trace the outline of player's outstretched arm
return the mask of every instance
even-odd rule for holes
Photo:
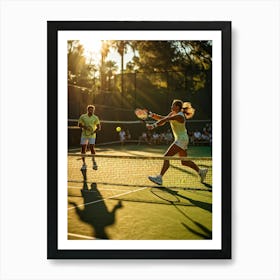
[[[159,120],[153,124],[147,125],[147,129],[151,130],[159,126],[161,126],[165,124],[167,122],[171,120],[177,120],[177,121],[182,123],[184,122],[184,118],[182,116],[178,115],[173,116],[173,115],[170,114],[166,116]]]
[[[149,112],[149,117],[155,120],[160,120],[164,118],[165,116],[160,115],[152,112]]]

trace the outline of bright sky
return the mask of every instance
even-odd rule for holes
[[[84,49],[84,53],[87,58],[87,62],[90,62],[90,59],[92,59],[94,64],[98,65],[100,64],[101,56],[101,48],[102,44],[100,40],[94,40],[90,39],[86,40],[84,39],[79,42],[83,45]],[[121,58],[117,51],[115,50],[110,50],[110,52],[107,57],[106,60],[111,60],[116,62],[118,66],[118,72],[120,72],[121,66]],[[132,58],[133,56],[134,55],[132,51],[128,51],[124,56],[124,69],[126,65]]]

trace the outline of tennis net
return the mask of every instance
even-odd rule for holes
[[[98,166],[98,170],[92,170],[92,155],[88,154],[84,155],[87,166],[87,172],[81,172],[82,158],[80,153],[68,153],[68,183],[80,183],[84,182],[101,184],[111,186],[128,186],[132,187],[147,186],[157,186],[148,180],[148,176],[159,174],[164,160],[170,160],[170,167],[165,174],[163,178],[163,186],[171,188],[195,189],[211,191],[212,185],[212,157],[200,157],[188,158],[176,157],[125,155],[118,155],[98,154],[94,156]],[[192,169],[181,164],[181,160],[192,160],[201,168],[209,168],[204,183],[201,183],[197,172]]]

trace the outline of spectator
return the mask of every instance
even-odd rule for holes
[[[207,123],[203,129],[202,135],[201,137],[202,141],[207,143],[210,144],[212,143],[212,128],[211,123]]]
[[[205,142],[209,142],[210,138],[209,137],[209,133],[207,131],[203,131],[203,133],[201,135],[201,141]]]
[[[140,137],[139,138],[138,144],[139,146],[141,142],[143,142],[148,143],[148,139],[146,131],[143,131]]]
[[[201,137],[202,135],[200,131],[196,129],[193,135],[194,137],[194,144],[200,142],[201,141]]]
[[[163,132],[159,134],[159,144],[164,144],[165,142],[166,133]]]
[[[126,134],[124,130],[122,128],[121,131],[119,133],[119,137],[121,145],[124,145],[126,137]]]
[[[190,131],[188,131],[190,142],[190,144],[194,145],[195,143],[194,136],[194,132]]]
[[[131,135],[129,130],[127,128],[125,131],[125,140],[127,141],[131,140]]]
[[[155,132],[152,134],[152,144],[158,144],[159,140],[159,134]]]
[[[170,144],[173,142],[173,136],[170,130],[167,130],[167,131],[165,135],[165,143],[169,145]]]

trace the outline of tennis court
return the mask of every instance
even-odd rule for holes
[[[198,166],[209,168],[205,181],[201,184],[199,176],[193,170],[181,165],[180,159],[175,158],[170,161],[170,168],[164,176],[163,186],[158,186],[149,181],[147,177],[159,173],[163,160],[162,156],[167,147],[163,146],[134,145],[130,144],[124,146],[116,145],[96,147],[96,159],[99,169],[93,171],[90,154],[86,158],[88,168],[83,173],[80,169],[82,164],[79,149],[69,150],[68,159],[68,240],[104,239],[121,240],[185,240],[212,239],[212,162],[211,147],[207,146],[189,147],[188,157],[194,161]]]

